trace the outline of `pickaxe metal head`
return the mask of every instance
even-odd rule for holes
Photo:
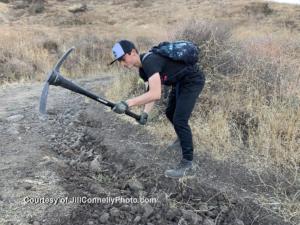
[[[64,78],[60,73],[60,68],[68,56],[68,55],[76,48],[72,47],[62,56],[47,77],[46,81],[44,85],[40,99],[40,103],[39,110],[41,117],[39,118],[44,119],[46,119],[46,112],[47,98],[50,84],[51,85],[60,86],[64,88],[80,94],[88,97],[100,103],[110,107],[110,108],[114,108],[115,104],[92,93],[82,88],[76,84]],[[140,119],[140,115],[138,115],[126,109],[125,114],[130,116],[138,120]]]
[[[50,72],[48,77],[46,81],[47,82],[51,85],[56,85],[57,81],[59,78],[60,73],[60,69],[62,65],[71,52],[76,48],[74,47],[71,48],[66,52],[64,54],[59,60],[55,66],[54,67],[52,71]]]
[[[47,114],[46,113],[46,109],[47,99],[49,89],[49,85],[57,85],[57,83],[60,73],[60,69],[62,65],[68,56],[75,48],[73,47],[66,52],[65,53],[59,60],[47,77],[46,81],[43,88],[41,97],[40,98],[39,112],[43,115]]]

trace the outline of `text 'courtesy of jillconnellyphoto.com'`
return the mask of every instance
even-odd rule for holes
[[[110,205],[119,204],[154,204],[158,202],[159,201],[155,198],[148,198],[143,196],[137,197],[125,197],[119,196],[113,197],[109,196],[103,197],[94,197],[80,196],[68,197],[70,196],[64,197],[32,197],[26,196],[24,199],[24,204],[50,204],[54,205],[61,204],[112,204]]]

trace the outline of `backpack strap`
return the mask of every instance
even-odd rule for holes
[[[147,57],[151,54],[153,53],[150,51],[146,53],[142,58],[142,62],[144,62]]]

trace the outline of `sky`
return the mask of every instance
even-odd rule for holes
[[[270,0],[268,1],[277,2],[284,3],[295,4],[299,4],[300,6],[300,0]]]

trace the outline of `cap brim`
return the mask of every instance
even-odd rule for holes
[[[107,65],[109,66],[116,62],[118,59],[116,59],[114,60]]]
[[[109,63],[108,66],[111,65],[117,61],[121,59],[122,59],[122,57],[126,54],[123,55]]]

